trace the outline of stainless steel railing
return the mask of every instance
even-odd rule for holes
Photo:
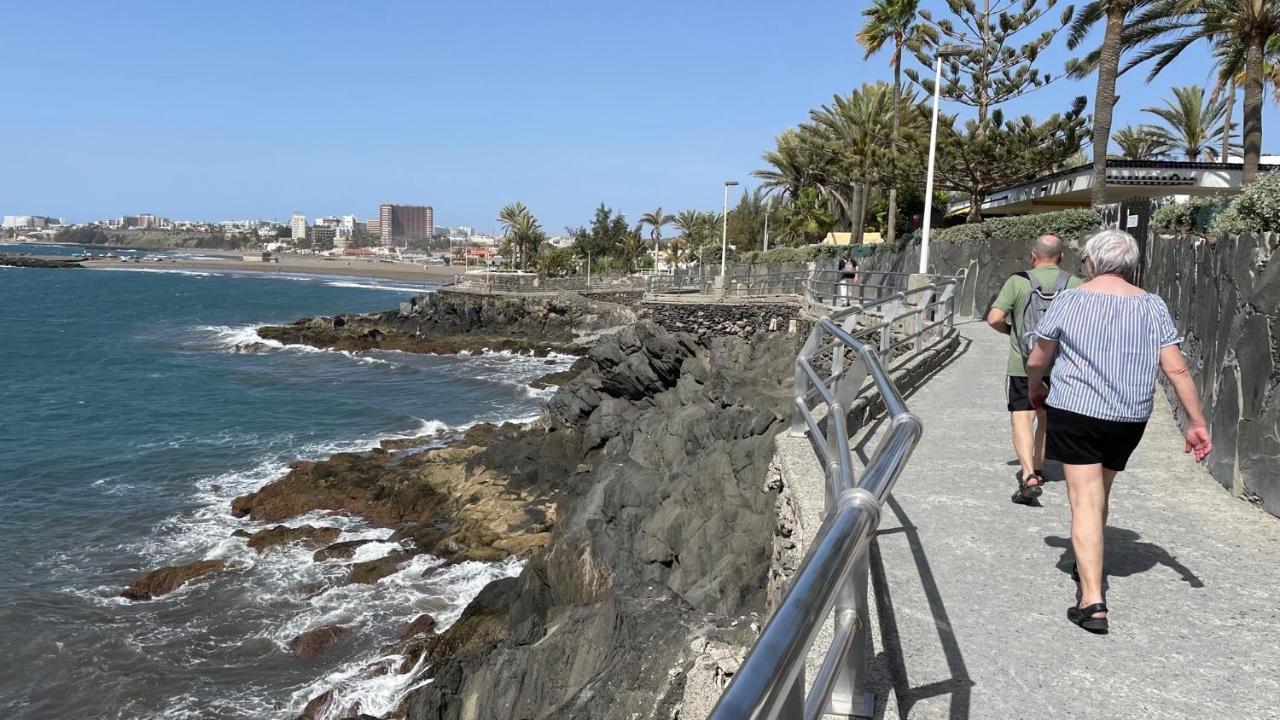
[[[956,278],[937,278],[927,286],[897,292],[892,297],[838,311],[818,321],[796,360],[794,432],[806,433],[824,472],[825,508],[824,520],[780,604],[710,716],[712,720],[766,719],[807,720],[830,714],[852,717],[871,717],[874,698],[867,693],[865,680],[869,643],[867,551],[878,524],[882,506],[905,467],[923,431],[921,421],[909,411],[881,357],[887,356],[889,369],[918,355],[932,345],[948,341],[954,332]],[[889,421],[888,429],[858,478],[847,415],[854,400],[864,392],[877,392]],[[827,618],[834,616],[833,639],[807,694],[804,671],[807,657]]]

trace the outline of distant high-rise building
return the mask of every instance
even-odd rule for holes
[[[383,204],[380,206],[379,229],[380,244],[385,247],[404,245],[414,241],[426,241],[432,237],[434,227],[433,218],[433,208],[429,206],[418,206]]]
[[[334,240],[335,247],[340,248],[344,248],[348,246],[357,233],[359,223],[354,215],[344,215],[339,219]]]
[[[325,224],[316,224],[309,229],[309,234],[310,246],[316,250],[326,250],[335,246],[336,240],[336,226]]]
[[[291,234],[295,241],[305,239],[307,234],[306,216],[301,212],[294,212],[290,221]]]

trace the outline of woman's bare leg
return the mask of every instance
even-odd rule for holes
[[[1078,607],[1084,607],[1102,601],[1103,530],[1106,518],[1109,483],[1105,481],[1104,470],[1100,464],[1086,465],[1064,465],[1071,513],[1071,536],[1080,582],[1081,593]]]

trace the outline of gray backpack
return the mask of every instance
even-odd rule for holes
[[[1032,272],[1020,272],[1016,274],[1030,281],[1031,288],[1024,303],[1022,315],[1022,326],[1016,328],[1018,344],[1024,358],[1028,358],[1036,343],[1036,327],[1053,301],[1067,286],[1071,277],[1066,271],[1060,271],[1051,288],[1043,286]]]

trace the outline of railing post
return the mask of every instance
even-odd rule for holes
[[[803,720],[804,716],[805,684],[805,677],[804,668],[802,666],[777,716],[777,720]]]
[[[820,344],[822,333],[821,324],[815,324],[799,353],[800,357],[810,358]],[[795,363],[794,390],[796,398],[805,398],[810,390],[808,383],[808,377],[801,367],[799,362]],[[794,414],[790,434],[794,437],[800,437],[805,434],[807,426],[798,407]]]
[[[866,690],[867,661],[870,651],[868,593],[868,551],[865,544],[857,559],[849,580],[841,590],[837,598],[835,610],[835,636],[840,637],[841,629],[854,622],[853,636],[832,687],[832,691],[825,712],[846,717],[871,718],[874,714],[875,696]]]
[[[899,314],[900,308],[902,302],[901,297],[886,305],[883,316],[879,349],[881,353],[885,353],[889,351],[892,343],[892,327]],[[886,358],[884,362],[891,362],[891,359]]]

